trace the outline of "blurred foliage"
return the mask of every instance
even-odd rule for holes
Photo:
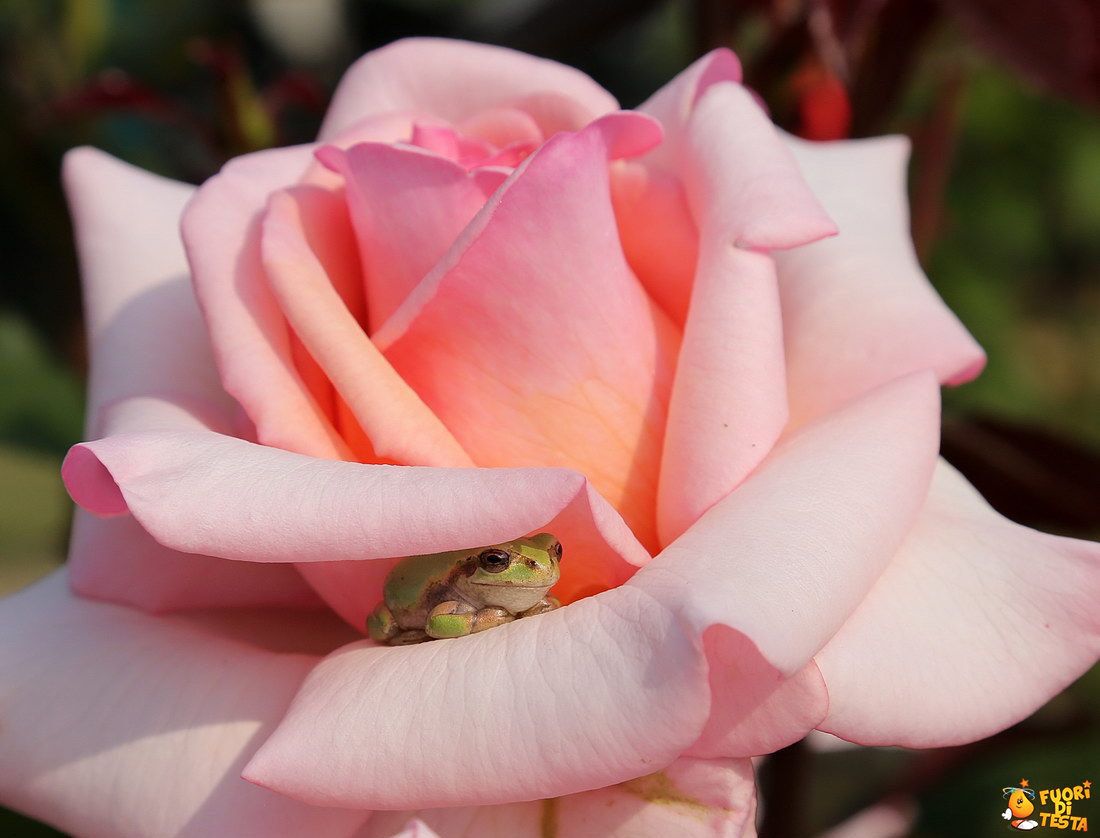
[[[0,305],[0,593],[16,589],[60,562],[71,512],[56,475],[65,448],[80,437],[84,357],[77,268],[58,173],[62,152],[87,142],[146,169],[198,183],[234,154],[312,139],[338,75],[356,55],[405,35],[445,35],[508,45],[567,62],[588,72],[631,107],[707,49],[725,44],[738,50],[747,78],[783,128],[816,139],[903,131],[913,139],[912,226],[919,252],[939,291],[990,354],[988,368],[976,382],[945,394],[944,452],[1005,514],[1035,527],[1095,537],[1100,534],[1100,176],[1100,2],[1077,0],[508,0],[6,0],[0,7],[0,107],[9,117],[0,133],[0,241],[6,267]],[[811,835],[878,800],[917,801],[916,836],[1002,835],[1000,788],[1029,775],[1037,788],[1078,782],[1095,768],[1100,746],[1100,674],[1095,671],[1021,725],[976,745],[915,753],[887,748],[818,752],[799,745],[767,760],[760,775],[765,799],[764,838]],[[0,835],[59,834],[12,813],[0,811]],[[1005,682],[1026,677],[1026,661]]]

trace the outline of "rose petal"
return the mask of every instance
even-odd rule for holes
[[[561,64],[500,47],[434,38],[415,38],[400,40],[366,54],[347,70],[335,93],[319,136],[323,140],[336,136],[363,118],[397,110],[416,110],[456,124],[485,110],[515,106],[532,114],[547,137],[556,130],[575,129],[605,113],[619,109],[616,100],[581,71]],[[577,112],[569,115],[569,124],[559,122],[567,106],[552,102],[553,98],[568,101]]]
[[[839,236],[775,255],[779,271],[792,419],[798,425],[894,377],[927,367],[934,370],[942,383],[959,384],[976,376],[984,364],[983,351],[939,298],[920,269],[910,238],[906,190],[907,139],[900,137],[883,138],[818,144],[786,138],[807,180],[839,227]]]
[[[707,242],[701,255],[671,395],[662,457],[658,501],[658,528],[661,544],[669,544],[716,502],[733,490],[767,456],[787,421],[787,400],[782,343],[783,337],[774,263],[768,255],[743,250],[728,243]]]
[[[66,154],[63,175],[72,213],[82,273],[91,367],[87,427],[90,436],[123,430],[212,427],[234,433],[248,429],[239,408],[222,390],[209,348],[205,327],[192,293],[178,228],[180,214],[194,188],[155,176],[91,148],[79,148]],[[185,556],[159,546],[132,521],[97,521],[77,511],[68,563],[74,588],[84,595],[132,604],[149,610],[270,604],[317,604],[317,599],[291,568],[252,568],[203,556]]]
[[[665,129],[666,142],[652,153],[648,161],[659,168],[675,168],[675,162],[682,150],[680,146],[693,110],[699,98],[713,85],[723,81],[738,83],[742,78],[741,65],[735,54],[727,48],[717,48],[699,58],[656,92],[639,107],[640,111],[657,118]]]
[[[697,736],[706,719],[709,700],[705,664],[696,643],[670,611],[629,584],[536,617],[527,618],[467,637],[396,648],[378,647],[367,641],[349,645],[326,658],[309,676],[280,726],[245,769],[246,779],[314,804],[364,808],[414,808],[515,802],[584,791],[635,778],[673,761]]]
[[[273,195],[263,221],[262,258],[268,282],[292,328],[355,416],[371,447],[372,457],[400,463],[442,466],[470,466],[472,462],[444,426],[382,356],[334,288],[333,277],[350,272],[345,262],[351,233],[341,197],[318,187],[300,186]]]
[[[348,622],[361,627],[368,611],[381,599],[381,583],[393,562],[369,561],[501,542],[546,528],[561,537],[567,552],[556,593],[566,600],[620,584],[649,556],[607,502],[595,492],[581,474],[563,469],[476,469],[382,466],[315,459],[208,432],[122,435],[74,446],[63,465],[63,477],[72,496],[85,508],[98,512],[127,508],[158,541],[176,549],[253,562],[325,562],[338,582],[321,593]]]
[[[464,135],[479,138],[500,149],[516,144],[531,144],[537,146],[545,139],[538,125],[528,113],[517,108],[494,108],[478,112],[464,119],[458,126],[459,132]]]
[[[612,173],[614,206],[624,252],[630,265],[654,299],[676,323],[683,324],[686,318],[698,253],[696,226],[686,203],[679,172],[690,116],[697,100],[710,86],[720,81],[741,81],[741,68],[736,56],[728,49],[718,49],[697,60],[647,100],[638,110],[659,120],[664,130],[664,142],[647,154],[643,162],[617,164]]]
[[[919,374],[896,381],[812,424],[777,449],[746,482],[709,511],[630,581],[667,605],[679,604],[684,616],[700,633],[713,624],[734,627],[755,642],[764,658],[784,674],[795,674],[829,641],[870,589],[907,533],[923,501],[935,461],[939,426],[938,390],[929,374]]]
[[[830,703],[825,683],[815,663],[811,661],[794,674],[788,676],[763,659],[752,641],[746,636],[723,625],[714,625],[704,632],[704,647],[709,666],[709,683],[712,700],[710,717],[698,738],[686,752],[692,756],[712,758],[734,755],[758,755],[771,753],[796,742],[825,719]]]
[[[762,469],[625,585],[552,612],[463,638],[394,649],[357,642],[331,655],[312,672],[281,725],[245,770],[249,779],[311,803],[369,808],[410,808],[511,802],[602,787],[647,773],[691,748],[712,754],[744,742],[785,742],[801,737],[824,711],[819,678],[784,687],[782,676],[800,672],[850,614],[903,538],[923,499],[935,455],[938,420],[937,388],[929,375],[906,378],[815,424],[785,444]],[[744,737],[736,726],[753,726]]]
[[[673,321],[681,326],[686,320],[693,278],[698,258],[698,234],[679,179],[669,172],[634,161],[616,161],[611,170],[612,199],[622,247],[631,268],[654,300]]]
[[[419,811],[414,823],[433,828],[443,838],[462,835],[483,838],[541,838],[550,834],[556,838],[656,838],[663,835],[682,838],[750,838],[755,835],[753,820],[756,806],[752,767],[749,760],[709,760],[679,759],[664,770],[614,786],[551,799],[482,807],[457,807]],[[410,816],[408,812],[375,812],[356,838],[379,838],[390,835],[395,826]]]
[[[0,748],[0,801],[68,832],[91,838],[145,838],[151,835],[195,836],[231,835],[235,838],[309,835],[328,838],[353,835],[366,816],[363,812],[311,808],[259,789],[238,778],[240,769],[273,724],[315,659],[306,655],[273,654],[222,637],[179,618],[152,618],[130,609],[79,599],[68,592],[63,571],[0,603],[0,713],[5,747]],[[281,632],[279,616],[268,622],[267,632]]]
[[[233,430],[240,410],[222,390],[206,336],[205,327],[190,288],[187,265],[179,239],[178,228],[181,211],[195,191],[193,187],[144,172],[93,148],[72,149],[64,159],[63,176],[72,214],[82,273],[86,321],[91,358],[89,432],[102,433],[98,413],[103,404],[137,395],[153,395],[202,405],[210,418]]]
[[[611,211],[607,175],[607,157],[639,153],[657,141],[657,123],[632,113],[602,119],[580,133],[555,136],[527,161],[476,217],[449,253],[374,337],[388,359],[452,432],[477,465],[485,466],[522,465],[561,466],[582,470],[621,513],[644,544],[652,545],[657,464],[677,334],[663,313],[651,303],[624,262]]]
[[[712,85],[699,98],[684,129],[682,157],[677,163],[701,237],[712,235],[748,249],[771,250],[795,247],[835,234],[837,229],[802,176],[791,152],[784,146],[779,134],[747,90],[739,84],[725,81]]]
[[[359,246],[367,288],[368,312],[372,333],[385,322],[440,259],[491,194],[457,162],[414,148],[365,142],[343,151],[328,146],[320,151],[323,162],[346,178],[348,203]]]
[[[184,213],[181,230],[194,277],[196,292],[204,309],[225,388],[239,400],[255,424],[260,441],[322,457],[350,456],[347,448],[320,407],[310,397],[293,363],[287,325],[263,276],[260,247],[260,218],[270,194],[297,181],[314,160],[312,146],[297,146],[264,151],[236,158],[203,185]]]
[[[397,833],[392,833],[391,838],[441,838],[438,834],[427,826],[423,821],[417,818],[411,820],[401,829]],[[361,832],[355,836],[358,838],[365,833]],[[368,824],[367,829],[371,829]],[[380,834],[375,831],[374,834]]]
[[[688,201],[700,230],[699,256],[669,410],[658,506],[658,525],[662,543],[668,543],[757,467],[779,437],[787,421],[787,398],[784,371],[782,318],[774,266],[768,255],[750,252],[803,244],[835,230],[803,181],[789,152],[747,91],[733,82],[718,82],[701,95],[684,127],[678,164]]]
[[[954,469],[941,463],[915,529],[858,610],[817,658],[833,701],[823,729],[859,743],[929,747],[961,744],[988,736],[1027,716],[1095,663],[1100,652],[1100,545],[1036,532],[999,517]]]

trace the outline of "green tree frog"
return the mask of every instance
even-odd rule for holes
[[[463,636],[560,607],[559,601],[547,593],[558,580],[562,546],[556,537],[547,532],[533,536],[486,547],[407,557],[400,560],[387,575],[383,590],[383,602],[368,616],[367,627],[371,639],[393,645],[404,645],[433,639]]]

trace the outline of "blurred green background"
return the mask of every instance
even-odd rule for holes
[[[71,510],[56,473],[66,448],[81,437],[84,364],[78,276],[58,174],[60,155],[69,147],[88,142],[139,166],[198,183],[236,153],[312,139],[341,70],[361,52],[407,34],[447,35],[513,46],[582,67],[631,107],[710,47],[732,45],[745,63],[747,77],[783,128],[818,140],[903,131],[915,143],[911,185],[914,240],[936,287],[989,353],[989,367],[978,381],[945,395],[944,452],[1007,516],[1046,530],[1100,537],[1100,10],[1093,0],[733,0],[249,0],[5,0],[0,6],[0,108],[7,116],[0,134],[0,243],[5,259],[0,311],[0,594],[16,590],[62,562]],[[915,836],[1003,835],[1001,788],[1027,776],[1037,788],[1076,783],[1100,774],[1100,677],[1096,670],[1032,718],[999,736],[968,747],[915,753],[888,749],[829,751],[798,745],[768,760],[761,771],[765,838],[814,835],[879,799],[916,805]],[[0,810],[0,835],[57,835],[47,827]],[[1025,662],[1004,683],[1027,677]]]

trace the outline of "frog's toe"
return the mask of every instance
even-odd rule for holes
[[[389,642],[401,631],[390,609],[386,605],[381,605],[370,614],[367,620],[367,628],[369,636],[377,642]]]
[[[399,632],[388,641],[390,646],[398,646],[411,645],[427,641],[432,639],[426,632],[418,629],[412,629]]]
[[[521,614],[522,617],[533,616],[551,611],[561,607],[560,601],[552,596],[547,596],[534,606]]]
[[[478,611],[473,624],[472,631],[477,632],[513,621],[515,617],[503,608],[495,607],[487,607]]]

